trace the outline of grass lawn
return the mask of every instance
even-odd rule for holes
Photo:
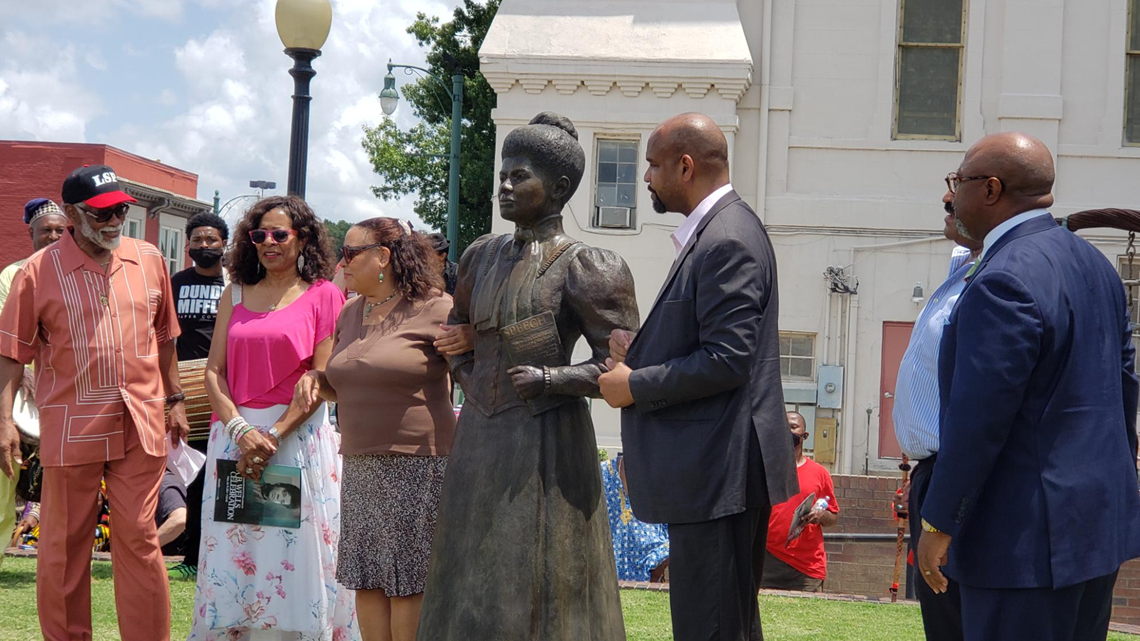
[[[889,605],[761,596],[761,610],[766,638],[780,641],[920,641],[922,637],[918,607],[908,604]],[[6,558],[0,570],[0,641],[23,641],[40,638],[36,612],[34,559]],[[667,594],[643,591],[623,591],[622,602],[628,639],[632,641],[672,641]],[[92,589],[94,638],[100,640],[119,639],[115,614],[110,563],[94,562]],[[194,582],[172,581],[171,586],[174,616],[172,638],[178,641],[188,636],[194,593]],[[1136,637],[1111,632],[1108,638],[1113,641],[1135,641]]]

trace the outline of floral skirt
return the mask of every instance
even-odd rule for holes
[[[327,408],[322,404],[306,423],[282,439],[278,450],[268,463],[301,467],[301,525],[299,529],[216,522],[214,513],[218,460],[237,460],[241,452],[225,433],[223,424],[215,421],[210,436],[203,496],[199,570],[190,641],[246,641],[266,639],[285,641],[349,641],[361,639],[356,623],[354,593],[335,583],[340,522],[340,483],[341,465],[335,433],[328,421]],[[266,409],[238,408],[242,416],[253,426],[271,426],[287,408],[283,404]]]

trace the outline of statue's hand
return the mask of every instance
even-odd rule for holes
[[[543,370],[539,368],[524,365],[511,368],[507,372],[511,377],[513,385],[520,396],[523,400],[531,400],[542,395],[545,390],[545,383]]]

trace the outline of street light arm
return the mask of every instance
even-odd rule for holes
[[[430,78],[442,88],[451,100],[454,100],[454,96],[451,90],[447,85],[445,81],[428,70],[418,66],[388,63],[388,69],[390,73],[395,68],[403,68],[406,75],[412,75],[417,71],[425,76]]]

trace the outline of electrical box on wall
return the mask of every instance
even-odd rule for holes
[[[831,464],[835,463],[837,420],[831,417],[826,418],[819,417],[815,418],[814,442],[814,460],[819,463],[827,463]]]
[[[842,402],[843,372],[843,366],[819,366],[818,377],[817,406],[822,409],[841,409]]]

